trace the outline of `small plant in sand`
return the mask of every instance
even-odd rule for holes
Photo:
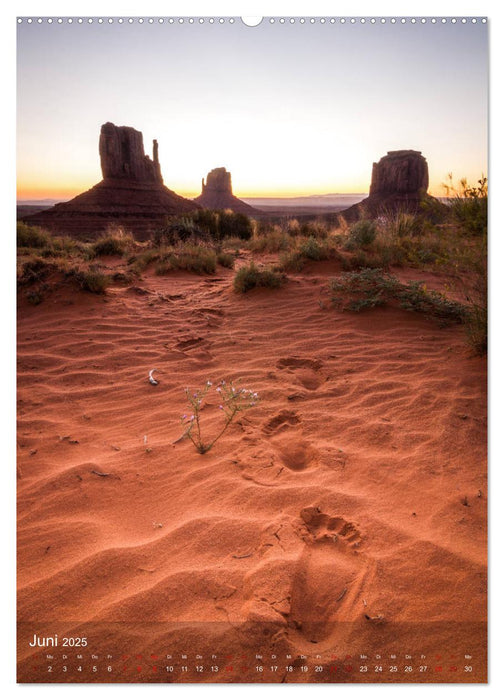
[[[202,435],[201,414],[204,400],[214,384],[208,380],[203,388],[193,392],[186,387],[186,396],[190,410],[190,414],[184,414],[181,419],[182,423],[187,426],[184,434],[190,439],[199,453],[204,454],[211,449],[224,433],[239,413],[257,405],[259,398],[257,393],[241,387],[237,387],[234,383],[227,383],[223,380],[214,388],[219,402],[219,410],[223,413],[224,423],[222,428],[212,440],[205,442]]]
[[[277,272],[268,268],[259,269],[252,261],[249,266],[245,266],[239,269],[234,278],[233,285],[236,292],[245,293],[250,290],[257,287],[276,288],[280,288],[287,280],[285,274]]]
[[[398,278],[385,272],[381,269],[364,268],[357,272],[346,272],[331,280],[329,285],[333,304],[347,311],[360,311],[385,305],[390,302],[397,302],[401,308],[423,314],[428,317],[437,318],[444,322],[462,322],[466,320],[467,314],[467,306],[448,298],[443,294],[435,290],[428,290],[422,282],[418,281],[401,282]]]

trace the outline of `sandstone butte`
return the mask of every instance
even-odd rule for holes
[[[103,179],[89,190],[66,202],[60,203],[51,208],[24,218],[27,223],[40,226],[56,233],[65,233],[78,237],[94,237],[106,230],[112,223],[133,232],[138,239],[145,239],[171,215],[181,215],[200,208],[194,201],[181,197],[164,185],[159,161],[157,140],[153,140],[153,160],[144,153],[143,134],[131,127],[115,125],[109,122],[101,126],[99,150]]]
[[[208,173],[206,182],[202,178],[202,193],[194,201],[204,208],[211,209],[229,209],[235,212],[242,213],[251,216],[259,213],[259,210],[249,205],[233,195],[231,179],[231,173],[227,171],[223,166],[212,170]]]
[[[403,211],[413,213],[420,213],[422,203],[440,207],[439,201],[427,194],[429,182],[428,163],[420,151],[410,150],[389,151],[377,163],[373,163],[372,174],[369,196],[361,202],[341,212],[347,221],[357,220],[363,215],[373,218],[392,211]]]

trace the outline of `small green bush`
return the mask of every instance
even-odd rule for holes
[[[107,235],[109,236],[104,236],[98,239],[92,244],[91,249],[95,256],[104,256],[123,255],[126,249],[133,239],[126,236],[121,236]]]
[[[159,262],[156,266],[155,271],[157,275],[163,275],[176,270],[183,270],[200,274],[214,274],[217,264],[217,257],[214,250],[196,245],[186,244],[178,248],[174,248],[160,256]]]
[[[207,233],[212,239],[217,240],[222,238],[219,224],[220,220],[219,212],[214,210],[202,209],[191,213],[190,217],[193,224],[199,229]]]
[[[365,268],[357,272],[343,273],[338,277],[331,280],[330,289],[332,296],[332,302],[345,310],[355,311],[382,306],[392,301],[398,302],[402,308],[446,321],[461,322],[467,319],[467,308],[460,303],[450,300],[443,294],[434,290],[429,290],[420,282],[402,283],[398,278],[387,273],[380,269]]]
[[[399,238],[399,239],[421,235],[425,226],[425,220],[419,216],[406,211],[396,210],[383,216],[380,221],[381,227],[393,238]]]
[[[17,247],[36,248],[43,248],[52,247],[52,238],[49,233],[37,227],[30,226],[22,222],[17,222]]]
[[[103,294],[111,281],[110,277],[94,267],[91,267],[86,270],[81,270],[77,268],[71,268],[65,271],[65,275],[68,279],[73,280],[85,291],[97,294]]]
[[[317,238],[327,238],[328,234],[328,230],[327,227],[320,223],[316,222],[301,222],[299,225],[299,235],[304,237]]]
[[[466,320],[466,332],[468,343],[478,355],[483,355],[487,353],[488,335],[487,325],[488,323],[488,293],[487,262],[485,253],[486,247],[481,252],[481,257],[473,261],[472,282],[464,287],[466,300],[468,305],[468,312]]]
[[[257,287],[278,288],[282,286],[287,280],[285,275],[267,268],[265,269],[258,269],[253,262],[248,266],[243,267],[236,273],[233,284],[236,292],[245,293],[250,290]]]
[[[28,302],[33,305],[38,305],[42,302],[44,298],[43,291],[41,287],[32,289],[26,291],[25,295]]]
[[[448,176],[448,183],[444,185],[447,197],[449,198],[449,209],[451,214],[454,219],[464,231],[470,235],[477,236],[487,236],[488,205],[488,179],[483,175],[476,186],[470,186],[465,178],[461,179],[458,186],[454,186],[451,172]]]
[[[377,226],[375,221],[363,219],[350,226],[347,241],[345,245],[345,249],[352,250],[358,247],[365,247],[371,245],[375,239],[377,234]]]
[[[207,232],[200,226],[195,223],[191,214],[185,216],[169,218],[165,226],[158,229],[153,235],[153,241],[156,246],[171,246],[191,241],[195,242],[208,237]]]
[[[295,244],[294,239],[287,233],[278,228],[274,228],[267,233],[262,234],[258,234],[248,241],[248,247],[252,252],[259,253],[276,253],[282,251],[286,251],[292,248]]]
[[[136,255],[132,255],[127,261],[131,271],[136,274],[138,274],[145,270],[148,266],[154,262],[156,262],[160,259],[161,255],[160,251],[155,249],[150,248]]]
[[[203,209],[191,212],[181,217],[172,217],[168,218],[166,225],[155,232],[153,236],[153,241],[156,246],[173,245],[182,242],[209,240],[220,241],[225,238],[235,238],[241,240],[249,240],[253,234],[254,228],[253,221],[244,214],[227,210],[213,210]]]
[[[217,253],[217,260],[218,264],[226,268],[233,269],[235,262],[235,258],[232,254],[224,252]]]
[[[88,270],[81,273],[80,278],[80,283],[83,290],[98,294],[103,294],[110,283],[110,278],[105,274],[99,271]]]
[[[236,212],[229,210],[219,211],[219,239],[230,237],[236,237],[242,240],[250,240],[254,232],[252,221],[249,217],[242,213]]]
[[[316,261],[328,259],[328,253],[327,246],[320,243],[313,235],[301,243],[299,249],[300,254],[307,259]]]
[[[42,258],[38,257],[31,257],[20,264],[18,270],[18,284],[22,286],[24,285],[28,285],[45,280],[48,275],[57,269],[56,265],[52,262],[49,262]]]
[[[312,261],[328,260],[331,256],[331,249],[326,241],[321,242],[311,235],[308,239],[301,239],[296,249],[289,253],[284,253],[280,259],[280,264],[282,269],[290,271],[298,271],[302,270],[307,261],[314,260]]]

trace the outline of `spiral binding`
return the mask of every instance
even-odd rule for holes
[[[324,24],[374,24],[378,25],[389,24],[454,24],[458,23],[467,24],[487,23],[487,17],[264,17],[257,27],[264,23],[275,24],[299,24],[303,25]],[[240,17],[63,17],[17,17],[17,23],[38,24],[97,24],[128,24],[139,23],[176,25],[175,24],[212,24],[216,26],[240,22],[248,26]]]

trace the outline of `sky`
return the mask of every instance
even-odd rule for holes
[[[184,196],[198,196],[202,178],[213,168],[223,166],[232,172],[234,194],[241,196],[290,196],[368,191],[373,163],[389,151],[408,148],[422,151],[429,164],[431,194],[442,195],[448,172],[475,182],[487,169],[487,25],[480,23],[392,23],[309,22],[271,22],[265,17],[258,27],[246,27],[238,17],[235,22],[171,23],[99,22],[18,23],[17,120],[17,171],[18,199],[67,199],[95,185],[101,178],[98,145],[100,126],[108,121],[142,130],[146,152],[152,154],[152,139],[157,138],[164,184]]]

